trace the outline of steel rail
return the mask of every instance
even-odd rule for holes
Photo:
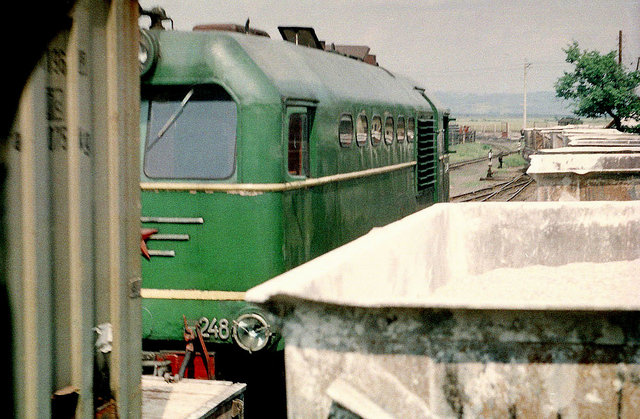
[[[487,201],[489,199],[511,187],[514,183],[520,179],[525,174],[520,174],[520,175],[514,178],[510,181],[508,182],[498,190],[488,195],[488,196],[481,200],[481,202]]]
[[[450,170],[456,169],[467,165],[477,163],[488,160],[488,157],[482,157],[478,158],[454,163],[450,163],[449,166]],[[513,154],[519,153],[519,151],[510,151],[508,152],[500,152],[500,153],[496,155],[496,159],[499,155],[506,156]]]
[[[489,187],[480,189],[451,197],[449,202],[462,202],[479,201],[483,202],[489,200],[499,194],[506,191],[523,186],[522,189],[532,183],[533,179],[523,179],[521,178],[527,175],[521,174],[508,181],[496,184]]]
[[[513,199],[518,195],[525,189],[533,182],[533,179],[531,179],[519,189],[512,195],[507,199],[507,201],[511,201]]]
[[[509,181],[504,181],[506,182],[497,183],[491,186],[484,188],[482,188],[468,192],[457,195],[450,197],[450,201],[453,201],[459,199],[463,197],[476,195],[480,192],[490,191],[494,189],[507,183]]]

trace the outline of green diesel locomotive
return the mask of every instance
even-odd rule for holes
[[[382,226],[436,202],[448,201],[447,111],[437,106],[422,87],[381,67],[324,47],[309,28],[281,28],[281,32],[292,41],[270,39],[261,32],[239,27],[212,26],[189,32],[154,29],[141,31],[141,171],[143,246],[143,342],[145,349],[162,350],[184,347],[185,322],[198,331],[208,349],[216,354],[216,371],[230,370],[221,354],[236,351],[251,353],[278,351],[279,334],[274,321],[242,300],[246,290],[366,233],[373,227]]]

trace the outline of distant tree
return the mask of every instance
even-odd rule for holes
[[[616,51],[612,51],[605,55],[601,55],[598,51],[580,51],[579,44],[575,41],[564,50],[567,56],[565,61],[575,66],[573,72],[565,72],[555,83],[556,96],[574,102],[576,115],[591,118],[608,115],[613,119],[616,129],[622,130],[622,120],[626,118],[640,119],[640,101],[636,89],[640,84],[640,71],[626,71],[624,67],[616,62]]]

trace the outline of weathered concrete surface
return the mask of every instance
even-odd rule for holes
[[[439,294],[437,290],[498,269],[532,269],[537,266],[546,269],[546,276],[558,279],[557,295],[549,302],[549,293],[537,300],[534,288],[522,289],[519,285],[518,272],[514,272],[513,296],[490,306],[497,309],[537,309],[640,310],[640,291],[636,299],[620,304],[622,298],[634,293],[616,290],[616,281],[625,281],[627,286],[635,285],[633,270],[624,264],[611,267],[627,271],[626,278],[606,278],[607,270],[591,269],[582,263],[609,263],[631,261],[640,258],[640,203],[632,202],[539,202],[505,203],[480,203],[438,204],[382,228],[375,229],[365,236],[250,290],[246,299],[258,303],[294,298],[341,305],[377,307],[399,306],[484,309],[491,296],[471,294],[454,301],[448,296]],[[579,290],[586,284],[593,288],[592,294],[605,293],[612,298],[595,300]],[[571,280],[574,270],[561,267],[569,264],[586,272]],[[536,282],[528,281],[528,286],[535,287]]]
[[[370,402],[355,401],[349,409],[365,418],[372,402],[393,418],[511,417],[534,418],[637,417],[637,404],[640,400],[640,350],[638,313],[591,313],[559,312],[437,310],[340,308],[301,303],[286,318],[286,365],[289,417],[326,417],[332,402],[341,400],[329,392],[335,382],[347,383]]]
[[[617,133],[612,135],[604,135],[596,136],[585,134],[574,134],[566,136],[566,145],[571,146],[596,146],[600,147],[623,146],[640,146],[640,135],[634,134]]]
[[[531,156],[531,165],[528,171],[529,175],[568,173],[585,174],[594,172],[601,173],[611,173],[640,172],[640,147],[566,147],[548,150],[542,150],[537,154]]]
[[[640,289],[637,272],[640,265],[640,202],[544,202],[540,203],[439,204],[366,236],[249,291],[247,298],[279,314],[284,321],[288,409],[290,417],[325,417],[336,402],[365,418],[378,408],[392,417],[549,417],[634,417],[640,397]]]
[[[548,150],[540,150],[539,154],[531,155],[531,165],[526,173],[536,181],[537,189],[537,200],[542,201],[564,201],[575,200],[579,201],[598,200],[640,200],[640,147],[634,146],[601,147],[595,146],[583,146],[581,147],[570,147]]]
[[[596,144],[601,145],[606,142],[611,145],[620,144],[637,144],[640,139],[640,135],[621,132],[615,129],[609,129],[578,125],[570,125],[566,126],[561,126],[541,128],[529,128],[525,130],[523,134],[526,146],[532,150],[551,149],[563,147],[570,145],[581,145]]]
[[[621,201],[640,200],[640,173],[636,174],[595,174],[581,175],[573,173],[567,174],[535,176],[536,184],[536,200],[541,201]]]

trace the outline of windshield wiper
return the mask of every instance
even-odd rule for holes
[[[185,107],[190,99],[194,93],[194,89],[191,89],[185,96],[182,101],[179,107],[158,132],[158,133],[154,140],[147,146],[146,151],[148,151],[155,146],[156,143],[161,139],[182,113]]]

